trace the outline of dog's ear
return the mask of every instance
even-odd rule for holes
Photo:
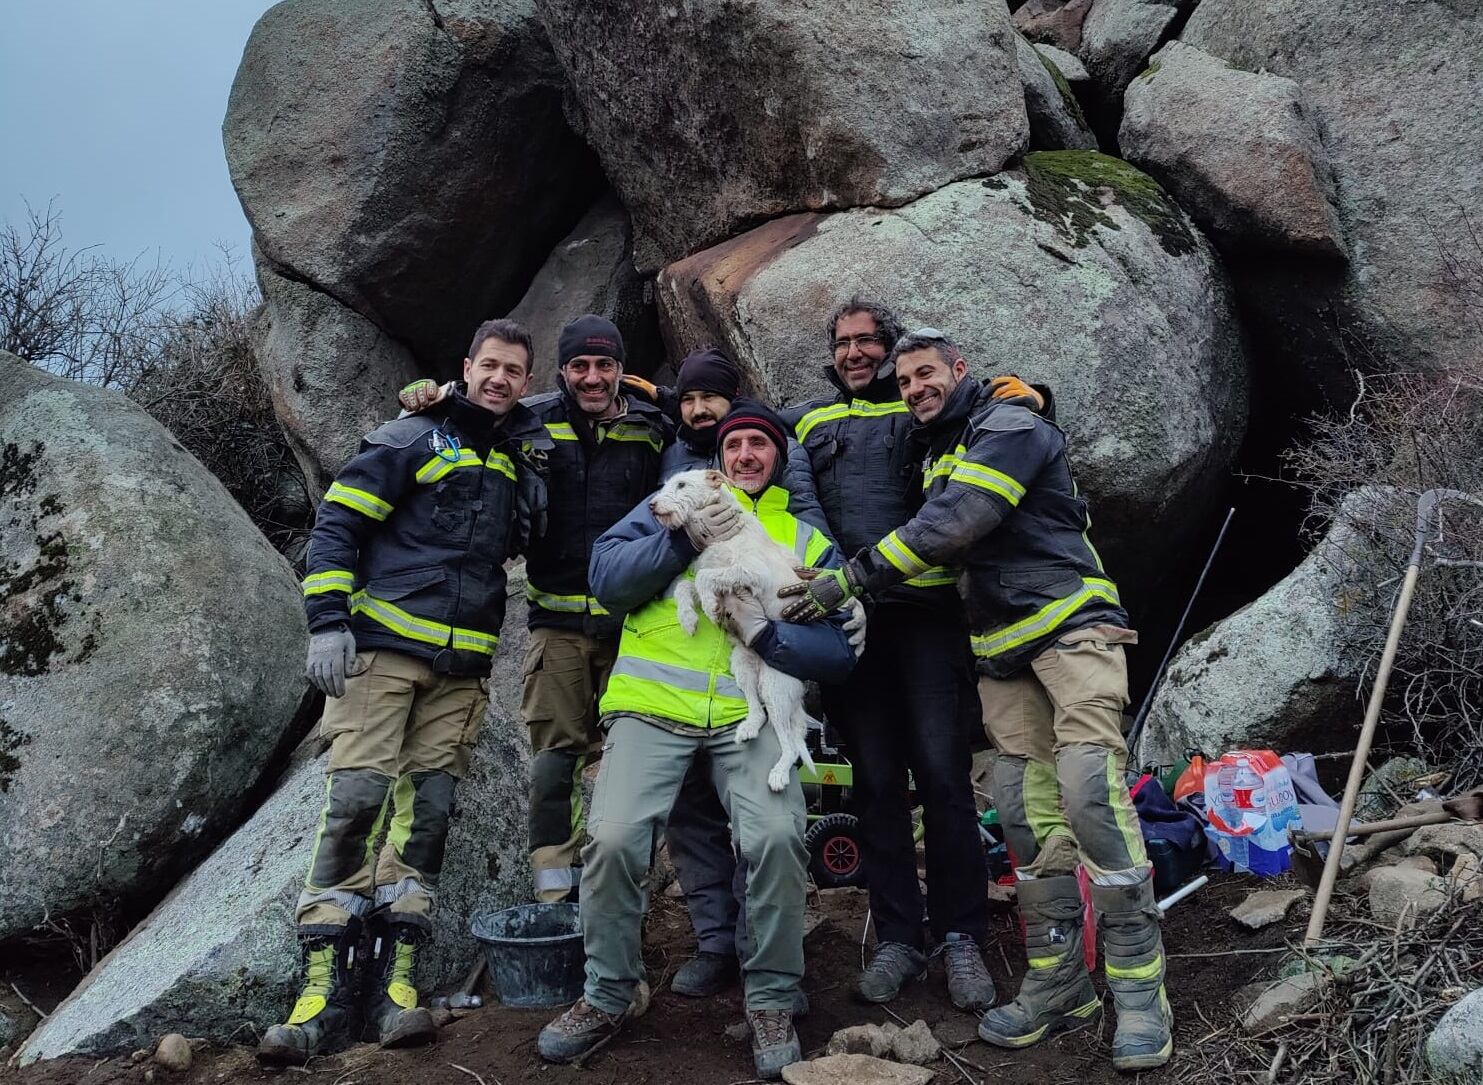
[[[707,469],[704,476],[706,484],[713,489],[721,489],[727,482],[726,476],[719,471],[712,469]]]

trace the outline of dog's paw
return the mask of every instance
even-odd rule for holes
[[[684,632],[689,636],[694,636],[698,627],[698,615],[693,607],[677,607],[677,619]]]
[[[774,792],[782,792],[788,786],[791,769],[791,763],[787,764],[780,762],[770,770],[768,777],[768,785],[770,790]]]
[[[736,726],[735,743],[740,744],[755,738],[760,732],[766,721],[764,716],[749,716]]]

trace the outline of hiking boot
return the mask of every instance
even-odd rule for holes
[[[1083,1027],[1100,1019],[1101,1000],[1093,988],[1085,963],[1083,943],[1083,906],[1076,877],[1059,876],[1019,880],[1017,886],[1018,904],[1025,922],[1028,968],[1017,997],[1008,1004],[990,1010],[981,1020],[977,1032],[985,1042],[1011,1049],[1026,1047],[1057,1034]]]
[[[365,1039],[378,1041],[383,1048],[411,1047],[429,1043],[436,1038],[437,1028],[428,1009],[419,1005],[415,977],[416,958],[428,934],[421,926],[391,920],[388,911],[374,912],[370,920],[370,952],[368,973],[372,987],[368,997]]]
[[[671,983],[671,988],[675,993],[691,997],[711,997],[732,985],[740,975],[737,957],[733,954],[722,954],[703,951],[678,969]]]
[[[896,997],[907,980],[914,978],[920,979],[925,977],[928,961],[921,951],[902,943],[887,942],[879,944],[871,961],[856,983],[855,994],[861,1000],[874,1003],[887,1003]]]
[[[542,1058],[550,1062],[567,1063],[582,1057],[598,1044],[616,1033],[627,1020],[627,1013],[612,1014],[592,1006],[584,997],[542,1029],[538,1037],[537,1048]]]
[[[802,1057],[800,1041],[793,1027],[791,1012],[786,1010],[749,1010],[745,1014],[753,1033],[752,1049],[756,1077],[765,1080],[778,1080],[785,1066],[801,1061]]]
[[[269,1028],[258,1045],[257,1058],[263,1065],[302,1066],[311,1058],[341,1050],[353,1040],[361,921],[353,916],[344,928],[312,928],[300,932],[301,966],[304,978],[301,992],[286,1022]]]
[[[1160,929],[1160,916],[1155,899],[1150,869],[1133,885],[1092,885],[1092,897],[1100,915],[1104,939],[1105,971],[1118,1017],[1112,1045],[1112,1064],[1118,1071],[1134,1071],[1158,1067],[1167,1063],[1173,1051],[1172,1013],[1164,987],[1165,965]]]
[[[947,985],[951,1000],[957,1008],[981,1014],[992,1006],[996,997],[995,985],[984,963],[977,942],[969,935],[951,931],[933,954],[944,956],[947,976]]]

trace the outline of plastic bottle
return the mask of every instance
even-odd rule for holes
[[[1231,786],[1233,807],[1242,811],[1251,811],[1265,815],[1265,794],[1263,788],[1262,778],[1252,767],[1248,758],[1239,758],[1237,767],[1233,773]]]

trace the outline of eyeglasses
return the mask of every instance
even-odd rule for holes
[[[877,333],[867,333],[858,335],[836,338],[832,344],[834,354],[847,353],[852,345],[863,351],[867,347],[872,346],[883,345],[884,341],[883,337]]]

